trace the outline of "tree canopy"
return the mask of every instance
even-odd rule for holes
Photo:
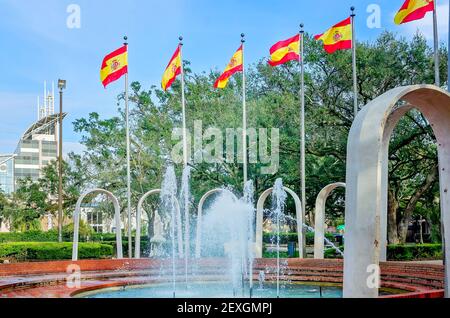
[[[353,109],[351,51],[343,51],[330,55],[324,52],[321,44],[306,34],[305,42],[306,84],[306,132],[307,212],[309,223],[313,223],[314,204],[317,195],[323,187],[331,183],[345,181],[347,137],[354,118]],[[410,111],[400,122],[392,137],[390,152],[389,213],[389,240],[393,243],[406,240],[405,226],[416,215],[423,215],[431,221],[438,233],[440,225],[438,216],[439,196],[435,139],[427,120],[418,111]],[[278,128],[280,136],[279,170],[273,175],[260,174],[261,163],[249,164],[249,178],[253,180],[257,195],[273,185],[276,178],[282,178],[285,185],[300,194],[300,76],[298,62],[291,62],[272,69],[264,59],[248,68],[247,77],[248,126],[255,128]],[[131,83],[131,145],[132,195],[133,207],[146,191],[160,187],[165,169],[171,162],[171,152],[176,143],[172,138],[172,129],[181,127],[181,83],[177,80],[169,91],[165,92],[155,86],[146,89],[138,82]],[[384,32],[374,43],[358,42],[357,55],[359,102],[360,109],[382,93],[398,86],[434,82],[434,67],[433,52],[422,36],[417,35],[411,40],[399,38],[394,33]],[[118,116],[105,119],[95,112],[74,122],[74,130],[82,135],[81,143],[87,148],[81,156],[71,155],[70,166],[81,182],[74,182],[64,191],[74,193],[90,185],[107,189],[117,195],[126,207],[126,153],[123,103],[124,95],[118,97]],[[192,72],[190,62],[185,61],[187,114],[187,128],[193,132],[195,121],[202,120],[203,130],[213,127],[225,132],[227,128],[238,128],[242,126],[241,77],[236,75],[225,90],[215,90],[213,85],[219,73],[212,71],[199,74]],[[191,191],[194,207],[203,194],[212,188],[228,186],[242,192],[242,165],[223,161],[215,163],[192,163]],[[345,205],[343,191],[336,191],[328,204],[328,219],[333,220],[342,219]],[[447,50],[441,47],[441,79],[447,80]],[[182,165],[176,165],[177,174],[180,178]],[[44,179],[53,180],[54,176],[46,175]],[[149,199],[149,204],[157,204],[156,200]],[[53,184],[49,181],[48,186],[54,191]],[[75,202],[68,200],[68,207]]]

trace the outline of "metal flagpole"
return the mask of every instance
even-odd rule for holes
[[[128,223],[128,257],[132,259],[132,224],[131,219],[132,221],[131,214],[131,178],[130,155],[130,136],[129,113],[129,107],[128,84],[128,72],[125,75],[125,102],[126,124],[126,131],[127,165],[127,201]],[[124,45],[128,47],[127,36],[124,36],[124,41],[125,41]]]
[[[183,146],[184,168],[184,173],[188,174],[186,170],[188,165],[189,160],[188,155],[187,133],[186,114],[185,91],[185,78],[183,60],[182,56],[183,38],[181,35],[179,39],[181,66],[181,86],[182,108],[183,134]],[[190,248],[190,220],[189,216],[188,191],[188,184],[184,184],[184,200],[185,222],[185,251],[184,255],[185,263],[185,277],[186,287],[187,289],[188,279],[187,277],[188,273],[188,263]]]
[[[300,52],[299,59],[301,72],[300,73],[300,88],[301,110],[301,169],[301,185],[302,207],[303,220],[305,219],[306,203],[306,172],[305,157],[306,153],[305,146],[306,142],[305,125],[305,102],[304,79],[304,28],[303,30],[304,25],[300,23]],[[305,257],[305,246],[299,246],[300,259],[301,258]],[[302,233],[305,233],[304,229],[303,224],[298,224],[301,228]],[[304,239],[302,242],[304,243]]]
[[[62,244],[63,238],[62,239],[63,207],[63,158],[62,160],[63,152],[63,90],[66,86],[66,80],[58,80],[59,93],[60,97],[59,120],[59,139],[58,144],[59,148],[58,165],[59,182],[58,183],[58,242]],[[54,98],[54,92],[53,94],[53,100]]]
[[[444,228],[443,223],[444,225],[443,219],[444,221],[442,214],[441,217],[441,229],[442,243],[443,259],[443,263],[445,267],[447,261],[446,252],[446,246]],[[448,51],[448,70],[447,85],[447,89],[450,93],[450,4],[449,6],[449,32]],[[449,298],[450,296],[450,295],[445,295],[445,297]],[[446,284],[449,284],[450,282],[447,281]]]
[[[244,33],[241,34],[242,52],[242,63],[243,67],[242,76],[242,84],[243,118],[243,140],[242,138],[243,143],[242,148],[243,146],[243,171],[244,187],[248,180],[248,169],[247,164],[248,166],[247,149],[247,118],[246,95],[246,76],[245,72],[244,47],[246,42]]]
[[[182,101],[183,133],[183,148],[184,166],[186,167],[188,164],[188,155],[187,136],[186,113],[185,92],[185,85],[184,68],[182,56],[183,38],[184,37],[180,36],[179,39],[181,62],[181,89]]]
[[[438,34],[437,15],[437,9],[436,0],[434,1],[433,22],[434,43],[435,68],[435,84],[436,86],[440,86],[440,71],[439,50],[439,38]]]
[[[356,16],[355,11],[355,7],[351,6],[351,12],[352,34],[352,60],[353,76],[353,80],[354,102],[354,112],[355,118],[358,113],[358,97],[357,76],[356,55],[356,43],[355,22],[355,18]]]

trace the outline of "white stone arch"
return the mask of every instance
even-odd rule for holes
[[[373,274],[367,271],[374,266],[379,264],[381,257],[381,245],[385,245],[387,217],[388,153],[390,136],[399,118],[409,110],[415,108],[425,116],[432,126],[438,145],[441,213],[443,229],[443,238],[445,249],[445,284],[446,298],[450,295],[449,285],[450,277],[450,247],[444,243],[450,241],[450,196],[448,192],[450,183],[450,95],[445,91],[435,86],[429,85],[414,85],[394,89],[380,96],[365,106],[355,119],[349,137],[347,154],[346,227],[346,238],[344,272],[344,297],[351,298],[357,297],[370,298],[378,297],[378,289],[367,284]],[[395,110],[396,105],[401,100],[407,104]]]
[[[343,183],[335,183],[328,185],[323,189],[321,191],[317,197],[316,201],[315,212],[315,231],[314,248],[314,259],[324,259],[324,251],[325,229],[325,212],[326,204],[327,200],[330,195],[335,189],[340,187],[345,188],[347,184]]]
[[[209,191],[205,194],[203,196],[200,200],[199,202],[197,219],[196,236],[196,245],[195,256],[197,259],[201,257],[202,234],[202,227],[203,211],[203,207],[209,197],[215,194],[222,193],[226,193],[232,196],[235,201],[239,201],[235,194],[230,191],[226,189],[217,188]]]
[[[263,218],[264,206],[267,199],[273,192],[273,187],[264,192],[260,197],[257,204],[256,227],[256,235],[255,254],[256,258],[263,258]],[[304,215],[304,211],[302,211],[302,204],[300,199],[296,193],[292,190],[284,186],[284,190],[294,199],[296,211],[296,217],[298,240],[299,258],[301,259],[306,257],[305,248],[305,231],[303,226],[305,217]]]
[[[141,235],[140,227],[141,228],[142,215],[143,205],[147,198],[153,195],[161,195],[161,189],[154,189],[144,194],[138,202],[136,220],[136,231],[135,254],[135,258],[140,259],[141,249],[140,247]],[[174,197],[174,201],[177,215],[176,214],[177,219],[178,243],[179,256],[182,257],[183,255],[182,228],[181,223],[181,214],[180,207],[178,199]]]
[[[112,202],[114,207],[115,213],[116,234],[117,256],[118,259],[123,259],[122,244],[121,222],[120,215],[120,205],[118,199],[110,192],[106,190],[102,189],[95,189],[87,191],[81,195],[76,204],[74,215],[74,235],[73,239],[72,260],[77,262],[78,258],[79,229],[80,216],[81,212],[81,206],[85,198],[89,195],[94,193],[106,195]]]

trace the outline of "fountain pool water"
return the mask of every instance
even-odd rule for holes
[[[239,199],[229,190],[219,192],[206,209],[200,227],[202,241],[200,250],[201,260],[190,258],[192,232],[190,228],[190,219],[189,168],[184,169],[180,187],[178,187],[174,168],[169,165],[161,189],[161,203],[159,209],[161,217],[165,232],[158,231],[160,241],[164,241],[165,250],[158,259],[163,262],[159,268],[152,267],[151,271],[156,274],[151,281],[152,285],[130,286],[117,289],[105,290],[86,296],[97,298],[198,298],[247,297],[251,298],[292,297],[305,298],[328,297],[342,297],[340,287],[322,287],[318,285],[291,283],[288,270],[288,261],[280,259],[280,235],[289,216],[285,214],[286,193],[281,179],[276,180],[272,197],[272,207],[268,216],[276,226],[276,233],[272,240],[277,246],[276,263],[266,265],[258,277],[254,277],[255,247],[255,211],[253,182],[245,183],[243,197]],[[181,214],[176,201],[177,197],[181,203]],[[255,278],[259,283],[257,287],[253,288]],[[207,260],[215,260],[210,264]]]
[[[342,298],[342,289],[338,287],[328,286],[309,285],[299,284],[290,284],[281,290],[281,294],[277,293],[276,285],[272,284],[265,284],[263,289],[255,288],[253,291],[253,298],[275,298],[279,297],[286,298]],[[83,297],[90,298],[166,298],[171,297],[170,285],[162,284],[155,285],[120,288],[113,288],[84,294]],[[225,283],[211,282],[203,282],[201,283],[194,283],[190,284],[190,288],[187,290],[181,286],[176,292],[177,296],[181,298],[233,298],[233,286]]]

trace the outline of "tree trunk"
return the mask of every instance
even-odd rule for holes
[[[429,173],[424,183],[415,193],[411,198],[403,213],[403,217],[400,221],[398,225],[398,230],[399,238],[401,243],[406,243],[407,235],[409,224],[412,218],[412,215],[418,202],[423,195],[432,187],[437,179],[438,175],[437,165],[432,168],[432,169]]]
[[[399,206],[399,203],[395,196],[395,195],[390,189],[388,192],[388,240],[389,244],[398,244],[399,242],[398,234],[397,229],[397,214]]]

